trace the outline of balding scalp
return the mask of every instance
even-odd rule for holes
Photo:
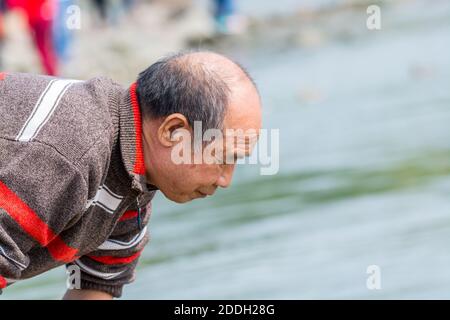
[[[226,57],[215,53],[203,51],[187,52],[174,54],[161,59],[139,74],[137,82],[137,91],[144,118],[162,118],[174,113],[182,113],[187,119],[193,129],[195,121],[201,121],[203,130],[212,129],[221,129],[226,111],[233,88],[244,81],[254,83],[247,71],[240,65]]]

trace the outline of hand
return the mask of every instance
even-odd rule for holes
[[[77,289],[73,289],[71,290],[67,290],[65,296],[64,294],[63,300],[112,300],[113,298],[111,295],[105,292],[93,290]]]

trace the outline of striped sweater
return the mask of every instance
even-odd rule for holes
[[[103,291],[120,298],[124,284],[134,281],[135,269],[140,254],[148,241],[147,225],[151,214],[151,204],[156,188],[146,183],[142,146],[140,110],[134,84],[126,89],[106,78],[96,78],[85,81],[67,80],[44,76],[14,73],[0,73],[0,290],[19,280],[29,278],[61,265],[77,265],[81,271],[81,288]]]

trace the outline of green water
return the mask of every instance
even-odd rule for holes
[[[319,46],[305,47],[292,40],[301,25],[288,24],[276,30],[277,34],[254,33],[253,41],[221,45],[219,49],[236,56],[247,65],[258,83],[264,100],[264,128],[280,128],[280,172],[274,176],[261,176],[256,166],[239,166],[235,175],[235,185],[214,197],[184,205],[171,204],[160,196],[155,200],[150,229],[152,239],[141,259],[136,281],[125,289],[124,298],[151,299],[217,299],[402,298],[450,298],[450,259],[448,242],[450,234],[450,3],[446,1],[411,1],[393,8],[383,8],[383,29],[376,32],[365,31],[365,11],[357,12],[343,24],[327,26]],[[1,298],[59,298],[65,290],[64,269],[58,269],[34,279],[15,284]],[[381,267],[381,290],[368,290],[366,269],[370,264]]]

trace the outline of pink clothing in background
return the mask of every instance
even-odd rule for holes
[[[58,61],[53,42],[53,22],[57,7],[57,3],[56,0],[6,0],[9,8],[14,9],[18,8],[24,10],[27,17],[28,23],[34,39],[35,45],[38,50],[43,68],[48,75],[57,75],[58,71]]]

